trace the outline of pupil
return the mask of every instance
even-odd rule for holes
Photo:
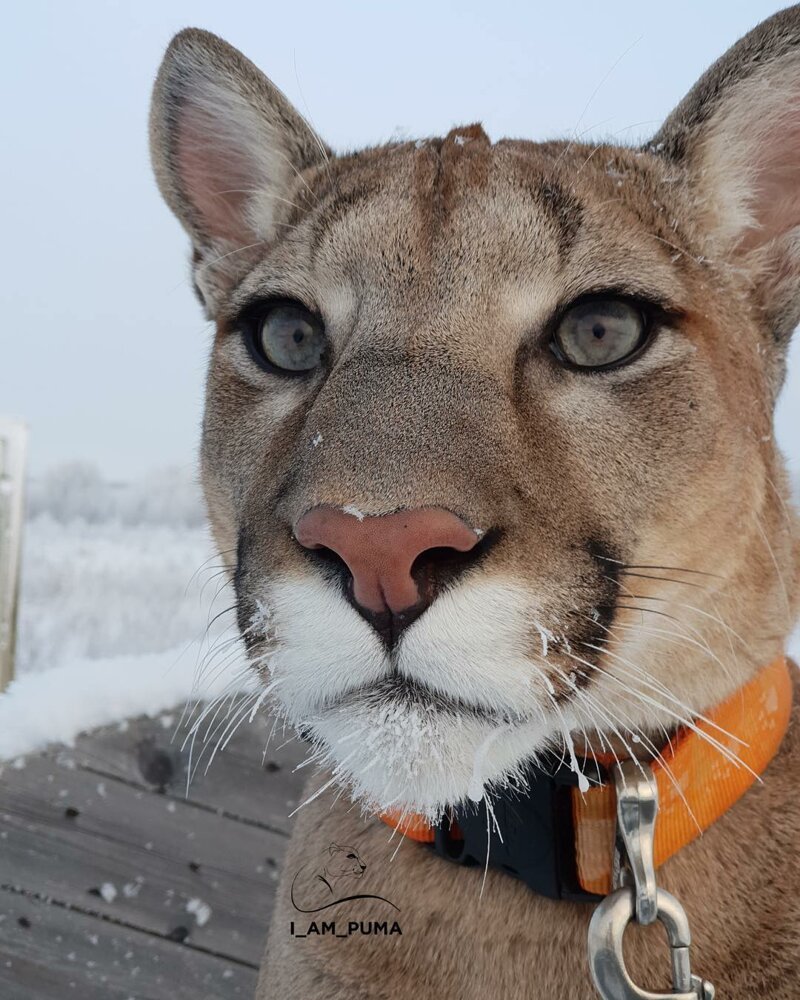
[[[605,327],[600,323],[595,323],[592,328],[592,332],[595,338],[599,339],[603,338],[606,332]]]
[[[304,333],[301,329],[296,329],[293,334],[293,339],[296,344],[301,344],[304,338]]]

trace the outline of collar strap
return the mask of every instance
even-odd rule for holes
[[[777,752],[789,723],[792,701],[792,683],[786,660],[781,656],[713,710],[680,731],[661,752],[660,758],[648,763],[658,786],[659,804],[654,850],[657,867],[692,841],[733,806],[763,772]],[[592,900],[610,892],[616,816],[616,796],[605,766],[612,762],[606,757],[581,761],[591,786],[586,792],[578,788],[578,777],[563,761],[548,771],[531,767],[525,792],[506,792],[491,803],[497,821],[489,826],[489,864],[519,878],[540,894],[559,899]],[[380,818],[408,838],[432,846],[440,856],[460,864],[486,864],[487,819],[483,810],[458,809],[434,827],[418,814],[382,813]]]

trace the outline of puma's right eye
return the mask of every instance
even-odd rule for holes
[[[300,303],[286,300],[270,303],[257,317],[251,332],[251,346],[258,360],[266,362],[268,366],[288,373],[302,373],[316,368],[322,360],[326,346],[326,340],[321,319]]]

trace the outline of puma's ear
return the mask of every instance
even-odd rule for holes
[[[274,238],[299,172],[326,158],[330,153],[280,91],[240,52],[209,32],[188,28],[177,35],[169,45],[155,82],[150,115],[151,156],[160,191],[193,240],[196,282],[211,314],[221,293],[235,281],[248,257],[247,248],[253,250]]]
[[[800,57],[800,5],[778,13],[752,30],[704,74],[646,148],[685,166],[692,193],[696,220],[710,235],[712,252],[743,270],[752,283],[777,340],[786,343],[800,317]]]
[[[335,842],[331,842],[329,849],[329,853],[332,857],[336,853],[341,853],[342,849]]]

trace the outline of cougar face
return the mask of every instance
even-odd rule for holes
[[[453,130],[446,138],[395,144],[339,157],[332,154],[259,71],[220,39],[192,29],[174,39],[156,84],[152,122],[154,162],[162,192],[193,238],[196,286],[215,325],[202,445],[203,479],[212,525],[235,586],[240,627],[251,660],[275,704],[311,739],[337,779],[371,808],[411,808],[435,818],[445,807],[519,778],[522,764],[549,747],[561,748],[579,769],[574,745],[656,754],[668,732],[724,697],[779,652],[795,615],[795,526],[771,424],[787,338],[797,318],[795,245],[786,235],[800,220],[798,194],[783,192],[781,218],[756,195],[784,177],[800,136],[788,130],[789,148],[759,159],[744,145],[743,108],[764,121],[778,116],[759,81],[733,78],[729,100],[715,93],[692,97],[643,150],[562,142],[490,141],[478,125]]]

